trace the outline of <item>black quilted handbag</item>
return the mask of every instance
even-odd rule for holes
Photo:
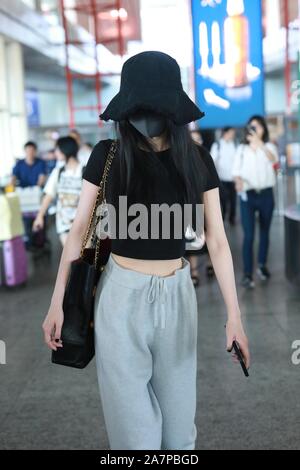
[[[93,325],[94,309],[94,299],[98,281],[110,254],[110,239],[107,238],[102,240],[96,237],[96,228],[100,218],[97,209],[105,200],[105,190],[106,182],[110,167],[116,151],[117,145],[115,140],[111,145],[106,161],[104,170],[94,206],[83,243],[79,259],[75,260],[71,263],[70,271],[63,301],[64,320],[62,330],[61,338],[63,346],[56,351],[52,351],[52,362],[56,364],[82,369],[86,367],[93,358],[95,353],[94,342],[94,329]],[[90,238],[92,242],[92,248],[86,248],[87,243]]]

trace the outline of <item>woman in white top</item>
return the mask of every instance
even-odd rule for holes
[[[254,116],[249,120],[246,132],[245,142],[239,146],[236,153],[232,172],[236,185],[236,189],[239,194],[241,209],[241,218],[244,234],[243,249],[244,277],[242,283],[246,288],[254,288],[253,275],[253,247],[256,219],[256,215],[257,211],[259,215],[258,221],[259,223],[260,235],[257,274],[261,280],[265,281],[270,278],[270,273],[266,266],[269,242],[269,234],[274,206],[274,201],[273,188],[276,182],[274,166],[278,161],[278,153],[275,145],[269,142],[269,134],[266,122],[262,116]]]
[[[65,245],[66,239],[75,218],[76,213],[82,186],[82,179],[83,167],[77,158],[79,147],[74,138],[69,136],[59,138],[56,144],[56,155],[59,160],[66,161],[62,167],[56,166],[51,173],[47,182],[44,188],[44,196],[40,210],[34,222],[33,228],[36,230],[43,227],[45,215],[52,201],[57,198],[56,207],[56,230],[63,246]]]

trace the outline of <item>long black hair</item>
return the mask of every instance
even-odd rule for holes
[[[155,164],[151,165],[151,161],[153,162],[158,161],[151,145],[147,139],[130,124],[128,119],[120,122],[116,123],[116,131],[120,146],[120,170],[121,192],[128,195],[133,192],[144,195],[144,199],[149,200],[151,199],[155,190],[155,172],[164,170],[163,165]],[[171,151],[171,155],[177,174],[177,190],[180,194],[184,203],[194,204],[201,202],[201,196],[204,186],[206,168],[201,158],[201,146],[192,140],[188,126],[179,126],[169,119],[166,119],[166,130],[165,132],[166,142],[169,146]],[[149,152],[149,165],[145,166],[145,159],[138,158],[141,151],[141,148]]]

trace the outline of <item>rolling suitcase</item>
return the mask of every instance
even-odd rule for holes
[[[23,284],[27,281],[28,276],[28,272],[27,257],[25,248],[23,240],[21,236],[12,239],[1,242],[1,248],[0,252],[1,256],[1,275],[0,279],[1,284],[6,286],[11,287],[17,286]]]

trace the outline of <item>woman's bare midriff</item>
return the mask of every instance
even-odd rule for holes
[[[169,276],[182,267],[182,258],[175,259],[169,260],[145,260],[129,258],[118,255],[112,253],[112,256],[116,263],[122,267],[145,274],[157,275],[160,276]]]

